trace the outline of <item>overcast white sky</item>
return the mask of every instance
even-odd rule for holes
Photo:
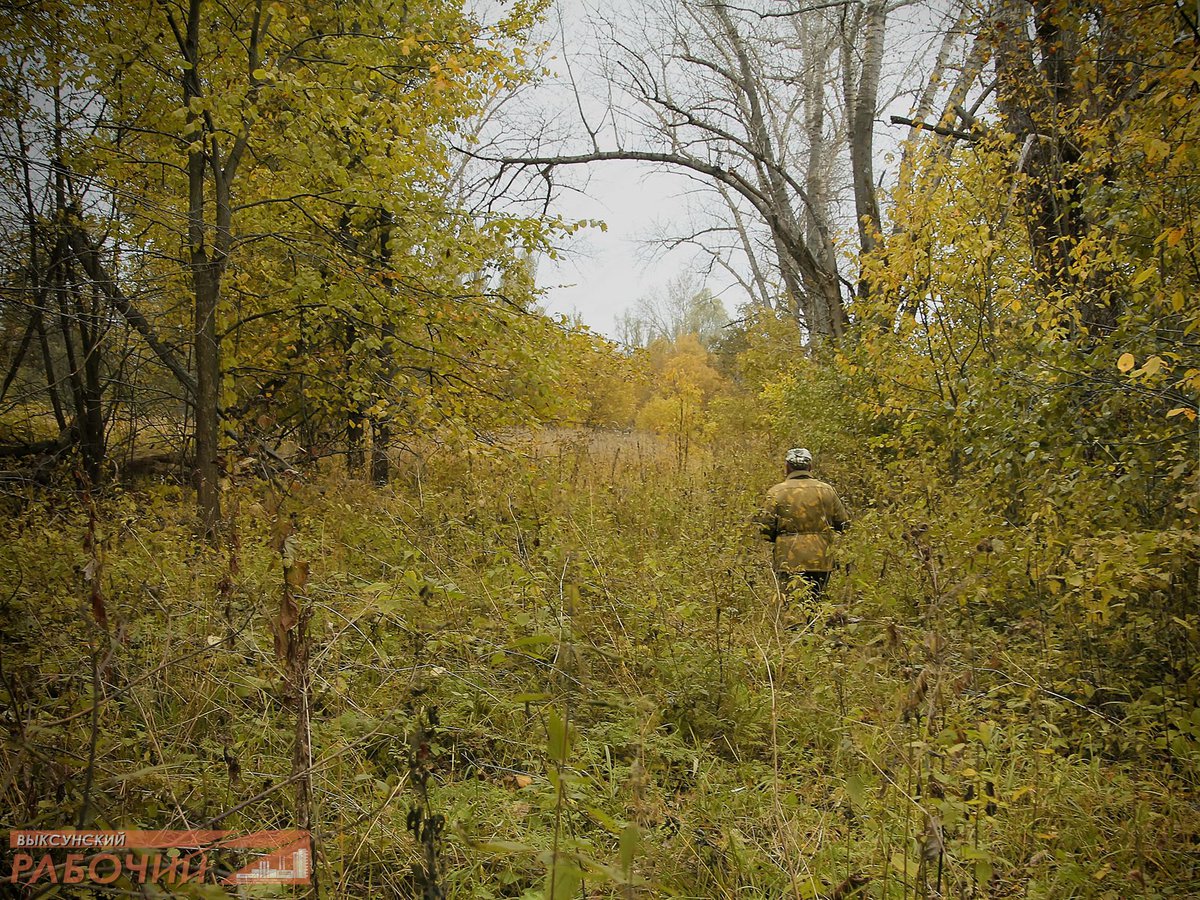
[[[685,269],[694,268],[694,251],[680,248],[664,256],[652,254],[644,243],[662,227],[678,230],[684,227],[684,201],[681,194],[695,184],[677,175],[635,162],[609,162],[592,166],[584,193],[565,193],[555,209],[568,219],[602,219],[609,230],[587,229],[572,240],[568,250],[556,260],[542,259],[537,267],[537,283],[547,288],[547,308],[554,313],[579,314],[589,326],[612,336],[615,316],[642,295],[664,285],[670,277]]]

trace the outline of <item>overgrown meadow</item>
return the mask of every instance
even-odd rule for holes
[[[1197,888],[1196,716],[1178,716],[1167,685],[1134,698],[1081,677],[1101,636],[1057,614],[1037,575],[1038,551],[1021,531],[984,521],[954,493],[933,494],[834,457],[822,473],[839,486],[855,516],[828,599],[812,617],[797,604],[781,604],[762,544],[746,522],[778,471],[768,442],[732,444],[679,461],[672,445],[638,433],[555,431],[483,453],[432,453],[383,491],[332,474],[288,483],[247,480],[229,485],[230,538],[219,552],[197,543],[183,490],[149,483],[87,503],[68,495],[28,504],[13,518],[3,551],[5,739],[0,764],[8,821],[26,828],[70,826],[86,809],[95,828],[220,827],[248,831],[293,825],[299,783],[291,779],[298,721],[306,720],[319,891],[326,896],[572,897],[1190,896]],[[305,717],[273,640],[288,595],[307,629],[309,708]],[[1148,611],[1170,646],[1189,652],[1190,628]],[[175,896],[217,894],[212,886],[175,886]]]

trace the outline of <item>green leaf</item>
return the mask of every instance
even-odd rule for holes
[[[861,807],[864,805],[867,792],[867,786],[863,778],[858,775],[852,775],[846,781],[845,785],[847,794],[852,804],[856,807]]]
[[[531,853],[534,848],[526,844],[513,841],[499,840],[493,840],[475,845],[477,849],[483,851],[501,855]]]
[[[976,879],[980,884],[985,886],[990,884],[993,876],[993,865],[990,860],[980,859],[975,862],[974,869]]]
[[[618,821],[603,810],[595,806],[589,805],[586,808],[589,815],[593,818],[604,828],[612,834],[618,836],[622,834],[622,826]]]
[[[578,894],[582,880],[582,871],[575,861],[565,857],[560,853],[552,862],[547,874],[544,896],[548,900],[572,900]]]
[[[557,710],[551,709],[547,720],[548,750],[550,757],[555,761],[561,764],[566,762],[570,748],[570,726],[559,714]]]
[[[918,866],[915,860],[906,857],[902,854],[897,852],[892,854],[890,858],[890,864],[894,870],[908,877],[915,877],[918,871]]]
[[[636,824],[630,822],[621,833],[619,841],[619,856],[622,869],[626,872],[630,872],[640,844],[640,830]]]
[[[550,698],[550,694],[543,692],[527,692],[518,694],[513,696],[513,701],[517,703],[534,703],[546,701]],[[497,654],[503,658],[503,654]]]

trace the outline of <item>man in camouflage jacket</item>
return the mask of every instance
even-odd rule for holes
[[[843,533],[850,524],[844,505],[833,487],[812,476],[812,453],[802,447],[787,451],[785,480],[769,489],[763,509],[758,518],[763,535],[774,543],[773,565],[781,585],[786,587],[797,578],[810,586],[813,599],[818,598],[826,586],[832,567],[830,551],[834,532]]]

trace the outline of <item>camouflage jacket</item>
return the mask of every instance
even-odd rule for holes
[[[769,489],[764,506],[757,519],[764,536],[774,542],[774,568],[778,571],[788,573],[831,571],[832,567],[830,550],[834,532],[843,532],[850,523],[843,503],[831,486],[817,479],[809,471],[795,471],[782,482]]]

